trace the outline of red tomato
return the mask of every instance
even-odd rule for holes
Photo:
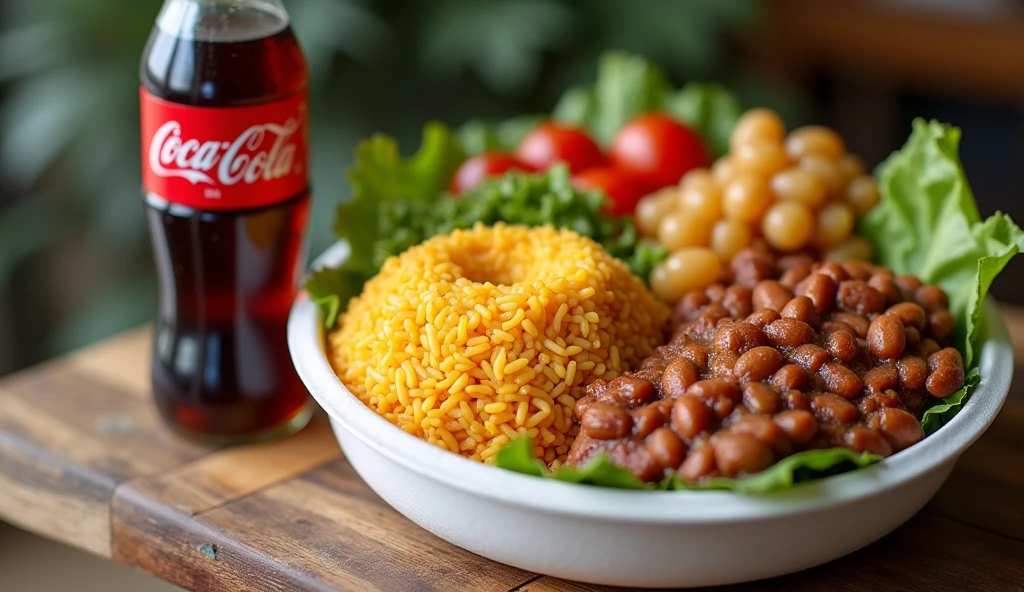
[[[614,138],[611,150],[611,157],[614,164],[637,175],[652,187],[659,188],[677,183],[685,173],[695,168],[710,166],[710,160],[699,134],[666,115],[658,113],[640,115],[622,127]]]
[[[595,141],[584,131],[574,127],[549,122],[539,126],[529,133],[519,145],[516,154],[519,160],[539,170],[544,170],[559,162],[565,162],[573,174],[606,163],[606,159]]]
[[[634,174],[609,166],[588,169],[572,177],[572,183],[576,188],[603,191],[608,198],[604,205],[604,210],[616,216],[630,215],[634,212],[637,202],[648,193],[644,184]]]
[[[464,162],[458,169],[450,182],[449,191],[455,194],[460,194],[476,187],[487,177],[499,176],[512,169],[516,169],[528,172],[533,168],[524,164],[509,154],[497,152],[485,152],[472,157]]]

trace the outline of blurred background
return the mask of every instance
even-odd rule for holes
[[[748,106],[763,104],[779,109],[791,126],[813,121],[833,125],[872,167],[904,142],[914,116],[940,119],[964,128],[962,155],[984,215],[1000,209],[1024,222],[1024,2],[1017,0],[518,0],[285,0],[311,66],[314,209],[310,253],[317,253],[331,242],[329,228],[334,206],[349,194],[344,177],[356,141],[377,130],[396,136],[408,152],[415,148],[423,122],[436,118],[456,125],[470,118],[494,119],[549,110],[564,87],[592,80],[598,55],[606,49],[625,49],[654,59],[677,81],[716,80],[734,89]],[[150,320],[155,310],[155,279],[140,195],[137,63],[161,0],[5,0],[0,11],[0,375]],[[1020,263],[1003,276],[995,294],[1002,299],[1024,303]]]

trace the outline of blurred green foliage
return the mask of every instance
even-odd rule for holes
[[[77,346],[150,319],[155,308],[154,276],[140,193],[137,89],[139,56],[160,5],[159,0],[7,0],[7,24],[0,34],[0,302],[15,329],[6,346],[18,349],[18,365]],[[414,146],[424,122],[432,118],[457,124],[471,118],[492,119],[548,111],[563,88],[592,79],[598,55],[610,47],[641,53],[660,63],[673,78],[737,81],[727,62],[723,33],[746,26],[756,18],[757,0],[571,0],[289,0],[285,1],[311,67],[311,92],[314,207],[310,251],[315,254],[331,242],[329,230],[334,205],[349,194],[343,176],[356,140],[378,130],[397,137],[404,147]]]

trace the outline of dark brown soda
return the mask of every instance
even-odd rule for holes
[[[152,362],[152,384],[157,406],[167,422],[182,433],[207,440],[222,442],[245,441],[278,435],[302,427],[310,416],[309,398],[290,361],[286,343],[286,320],[304,262],[304,232],[309,206],[308,190],[279,204],[245,211],[205,211],[168,203],[159,195],[147,194],[145,204],[157,265],[160,289]],[[306,90],[307,71],[302,52],[290,28],[275,15],[255,11],[231,14],[231,30],[227,38],[219,33],[220,17],[216,12],[201,16],[194,34],[180,35],[155,28],[146,48],[141,69],[142,84],[153,95],[171,102],[204,107],[231,107],[257,105],[287,98]]]

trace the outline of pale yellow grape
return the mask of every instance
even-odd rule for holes
[[[814,240],[815,244],[821,247],[828,248],[842,243],[850,236],[855,220],[854,210],[847,204],[840,202],[834,202],[826,205],[818,212]]]
[[[658,241],[670,251],[674,251],[684,247],[705,246],[709,243],[713,220],[678,211],[667,215],[658,226]]]
[[[679,185],[681,189],[695,188],[697,189],[716,188],[721,189],[711,170],[702,168],[688,171],[681,179]]]
[[[875,179],[869,175],[861,175],[851,180],[846,190],[846,200],[854,210],[858,216],[863,215],[873,208],[878,202],[880,197],[877,183]]]
[[[763,108],[755,108],[747,111],[739,119],[730,138],[731,149],[735,151],[738,146],[755,141],[767,141],[782,145],[785,135],[785,125],[777,113],[769,109]]]
[[[837,166],[847,182],[865,173],[866,168],[861,158],[855,154],[847,153],[837,160]]]
[[[762,221],[762,233],[769,244],[780,251],[795,251],[805,246],[812,236],[814,229],[814,218],[811,210],[804,205],[793,201],[782,201],[775,204],[766,212]]]
[[[643,198],[638,202],[635,212],[635,223],[640,233],[646,236],[653,237],[657,235],[659,226],[662,220],[671,213],[675,212],[678,206],[678,190],[674,187],[667,187]]]
[[[684,188],[680,190],[678,211],[684,214],[692,215],[709,220],[714,220],[722,217],[722,198],[720,189],[716,185],[699,188]]]
[[[810,154],[801,158],[799,162],[799,167],[812,173],[818,177],[824,183],[828,190],[830,198],[837,198],[844,195],[846,185],[845,178],[835,162],[829,158],[818,154]]]
[[[846,241],[824,252],[824,260],[839,261],[850,259],[854,259],[866,261],[872,260],[874,255],[874,248],[870,241],[863,237],[855,235],[851,235]]]
[[[788,166],[789,160],[781,144],[764,140],[755,140],[740,145],[733,149],[731,156],[738,172],[768,177]]]
[[[790,133],[785,142],[785,149],[790,158],[799,159],[811,154],[821,155],[834,161],[840,158],[846,151],[844,143],[840,136],[832,129],[817,125],[799,127]]]
[[[762,177],[751,175],[742,175],[735,178],[724,187],[722,204],[723,212],[728,218],[749,222],[755,222],[761,218],[774,199],[767,181]]]
[[[736,176],[737,170],[734,161],[728,156],[723,156],[716,160],[712,166],[712,174],[714,179],[718,182],[722,187]]]
[[[771,187],[773,192],[778,199],[799,202],[812,209],[816,209],[822,206],[828,197],[828,189],[825,184],[817,175],[805,169],[794,167],[782,171],[773,176],[771,180]]]
[[[712,230],[710,246],[723,261],[729,261],[737,253],[748,246],[752,242],[753,234],[749,225],[742,221],[731,219],[726,219],[716,222]]]
[[[664,301],[672,303],[677,302],[690,290],[705,288],[718,280],[722,273],[723,265],[717,254],[709,248],[685,248],[673,252],[666,261],[654,269],[651,276],[651,286],[656,295]]]

